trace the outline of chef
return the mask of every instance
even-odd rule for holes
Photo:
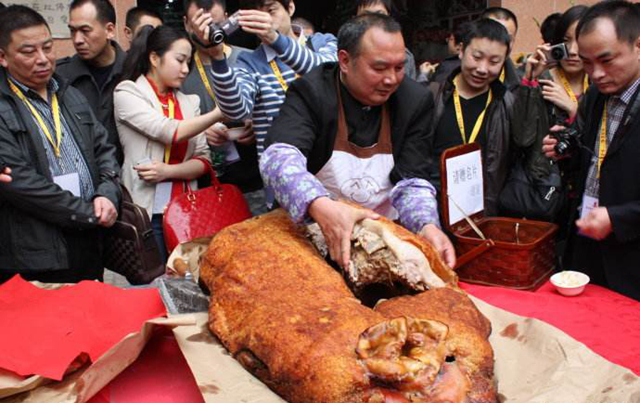
[[[440,230],[435,189],[426,179],[426,156],[428,152],[428,132],[433,110],[433,97],[425,88],[405,77],[404,66],[406,54],[400,24],[386,15],[368,13],[353,18],[340,29],[338,36],[338,62],[324,64],[290,85],[285,103],[267,135],[267,148],[260,161],[260,170],[265,184],[272,188],[280,205],[288,211],[293,220],[300,223],[310,218],[319,224],[327,241],[331,258],[343,267],[347,267],[350,257],[350,237],[355,223],[366,218],[375,219],[382,215],[394,220],[430,241],[450,267],[455,265],[455,253],[449,238]],[[355,208],[341,200],[358,204],[375,212]]]

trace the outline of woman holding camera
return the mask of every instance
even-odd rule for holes
[[[582,62],[578,54],[578,48],[575,36],[577,24],[588,7],[580,5],[568,9],[561,17],[556,27],[554,37],[553,46],[549,44],[540,45],[533,56],[528,59],[525,72],[524,84],[535,87],[540,86],[541,97],[553,108],[548,109],[551,125],[558,120],[574,119],[577,113],[579,97],[585,92],[589,85],[588,77],[584,70]]]
[[[553,45],[545,44],[538,47],[535,54],[528,59],[522,85],[518,90],[517,99],[514,110],[515,134],[516,142],[524,150],[519,166],[513,168],[512,177],[525,178],[529,190],[523,190],[524,182],[514,180],[504,188],[509,189],[501,195],[501,208],[506,215],[526,216],[523,209],[518,206],[522,199],[516,196],[521,194],[540,195],[531,197],[532,204],[542,213],[528,218],[565,223],[567,195],[565,189],[570,188],[570,178],[561,176],[559,167],[542,153],[542,141],[551,127],[558,123],[572,122],[577,113],[579,99],[588,88],[589,82],[578,54],[575,32],[579,19],[587,11],[587,6],[574,6],[566,11],[561,17],[555,30]],[[566,141],[567,148],[573,142]]]
[[[123,72],[123,80],[114,90],[114,106],[116,123],[125,156],[121,176],[135,203],[145,208],[151,217],[155,238],[166,261],[167,253],[163,240],[162,222],[164,209],[171,199],[184,192],[186,186],[196,187],[196,179],[210,171],[209,149],[203,131],[221,119],[222,115],[217,108],[200,116],[200,101],[197,96],[184,94],[178,90],[188,74],[192,47],[185,33],[167,26],[152,27],[148,26],[143,28],[134,41],[126,59]]]

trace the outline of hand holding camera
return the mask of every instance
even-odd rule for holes
[[[568,58],[568,50],[565,43],[554,45],[546,44],[540,45],[536,48],[536,52],[527,59],[527,63],[525,69],[525,77],[530,80],[537,80],[540,75],[546,70],[556,65],[560,61]]]
[[[580,148],[579,136],[576,130],[572,128],[567,128],[560,125],[556,125],[550,128],[550,133],[543,139],[542,148],[543,153],[549,158],[556,160],[562,159],[570,156],[570,154]]]

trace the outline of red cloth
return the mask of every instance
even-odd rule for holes
[[[0,367],[23,376],[34,374],[61,381],[68,366],[82,353],[87,353],[92,361],[97,359],[127,335],[140,330],[143,323],[150,319],[166,315],[166,311],[157,289],[125,290],[98,282],[84,281],[76,285],[54,290],[41,290],[17,276],[0,286]]]
[[[159,329],[154,334],[137,360],[87,403],[204,403],[203,397],[199,390],[193,375],[170,329]],[[215,385],[209,387],[215,390]]]
[[[566,297],[559,294],[551,283],[548,282],[535,292],[520,291],[496,287],[488,287],[461,283],[462,288],[476,297],[492,305],[522,316],[539,319],[560,329],[575,339],[583,343],[593,351],[612,362],[627,368],[640,376],[640,361],[637,356],[640,349],[640,302],[631,299],[599,286],[587,285],[583,294],[575,297]]]

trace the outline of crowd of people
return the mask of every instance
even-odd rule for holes
[[[431,242],[448,265],[455,266],[456,256],[451,236],[440,224],[441,156],[445,149],[476,142],[482,149],[484,214],[543,220],[559,223],[560,266],[587,272],[594,282],[640,300],[640,183],[635,176],[640,170],[640,99],[640,8],[624,0],[603,1],[590,7],[578,5],[547,17],[541,25],[541,44],[517,64],[510,58],[518,31],[518,17],[507,8],[489,7],[479,19],[460,26],[448,37],[449,56],[436,65],[417,62],[406,45],[391,0],[357,0],[352,18],[335,35],[317,32],[307,20],[296,17],[294,0],[242,0],[231,22],[260,41],[254,50],[213,41],[212,29],[228,20],[225,0],[184,0],[183,30],[165,26],[159,14],[136,6],[127,12],[125,34],[130,50],[124,51],[116,41],[116,12],[109,0],[72,0],[67,22],[76,54],[56,61],[52,35],[46,20],[30,7],[15,5],[0,10],[0,236],[0,283],[18,273],[30,281],[69,282],[103,278],[102,250],[103,230],[115,224],[122,198],[121,183],[148,214],[164,260],[163,214],[168,203],[188,187],[205,186],[212,167],[221,181],[239,186],[254,216],[282,206],[298,224],[314,219],[325,234],[331,258],[343,268],[349,264],[351,231],[358,220],[387,216]],[[523,202],[512,195],[523,186],[530,190],[546,189],[536,201]]]

